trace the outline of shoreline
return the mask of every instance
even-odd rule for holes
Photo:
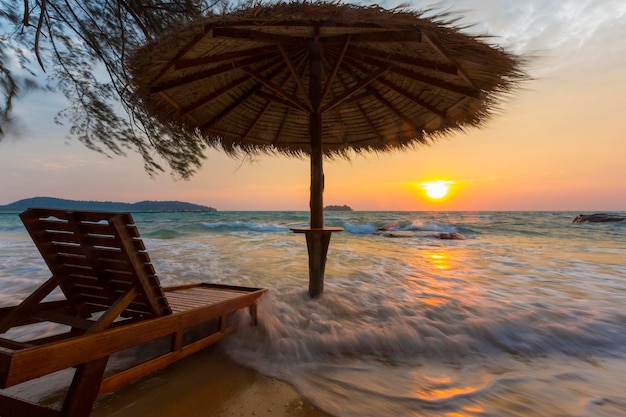
[[[152,417],[191,416],[209,416],[232,417],[244,416],[267,417],[333,417],[317,408],[307,401],[290,385],[283,381],[268,377],[234,362],[216,345],[199,352],[154,373],[117,389],[100,397],[96,402],[90,417],[135,417],[139,415],[148,415]]]

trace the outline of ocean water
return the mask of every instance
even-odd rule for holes
[[[325,291],[321,299],[309,299],[306,243],[303,236],[291,233],[289,228],[308,225],[308,212],[219,212],[215,213],[136,213],[135,219],[163,285],[204,281],[270,288],[260,303],[260,324],[256,327],[245,326],[220,344],[235,361],[266,375],[286,380],[318,407],[336,416],[450,416],[626,416],[626,222],[572,224],[575,212],[326,212],[326,225],[346,228],[332,237],[326,268]],[[11,305],[31,292],[49,273],[16,214],[0,214],[0,306]],[[442,233],[458,233],[463,240],[440,239]]]

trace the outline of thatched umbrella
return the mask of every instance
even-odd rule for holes
[[[309,253],[309,293],[314,297],[322,293],[326,254],[331,233],[342,229],[323,227],[323,157],[348,157],[352,153],[406,149],[444,134],[481,124],[493,111],[499,99],[525,77],[519,58],[462,33],[442,18],[424,17],[423,13],[332,3],[301,3],[294,2],[253,7],[221,16],[206,17],[162,37],[135,52],[129,62],[137,98],[158,120],[175,131],[185,131],[230,154],[267,152],[311,157],[310,227],[293,230],[306,234]]]

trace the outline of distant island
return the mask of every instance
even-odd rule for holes
[[[176,201],[142,201],[134,203],[111,202],[70,200],[48,197],[35,197],[17,201],[6,205],[0,206],[0,211],[22,211],[30,207],[82,210],[96,210],[120,212],[216,212],[216,208],[186,202]]]
[[[340,205],[329,205],[325,207],[324,210],[329,211],[353,211],[352,208],[346,205],[338,206]]]

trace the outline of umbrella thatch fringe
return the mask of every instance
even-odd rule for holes
[[[423,74],[439,83],[413,95],[441,106],[441,112],[447,114],[432,127],[424,113],[407,105],[407,97],[402,97],[386,106],[414,121],[414,125],[386,123],[373,104],[381,107],[390,91],[384,84],[396,82],[399,87],[416,88],[419,83],[391,72],[381,85],[372,90],[376,99],[365,98],[349,111],[341,107],[332,113],[333,126],[343,124],[348,129],[359,113],[373,116],[358,121],[354,132],[326,130],[323,154],[329,158],[347,158],[366,153],[412,150],[421,145],[432,143],[451,134],[482,126],[502,110],[502,106],[529,77],[525,70],[526,60],[488,43],[489,37],[467,35],[461,31],[467,27],[457,26],[458,20],[452,13],[433,14],[432,10],[415,11],[402,7],[390,10],[379,7],[315,1],[311,2],[278,2],[250,7],[222,15],[212,15],[165,35],[135,52],[128,65],[134,80],[133,90],[135,99],[177,138],[181,134],[200,139],[207,146],[218,148],[233,156],[279,154],[300,158],[309,156],[310,148],[307,137],[295,140],[298,130],[309,132],[303,120],[288,119],[294,115],[294,109],[275,110],[264,113],[259,126],[278,126],[290,120],[289,130],[279,134],[260,127],[251,134],[243,126],[251,125],[262,113],[263,100],[243,97],[257,87],[251,83],[236,87],[196,110],[185,113],[184,109],[200,100],[198,91],[205,90],[209,94],[234,83],[234,79],[246,74],[238,68],[230,74],[220,74],[206,80],[188,81],[185,77],[192,77],[193,70],[174,71],[178,52],[188,50],[189,59],[205,57],[213,53],[212,48],[220,48],[216,54],[241,50],[240,39],[221,38],[217,47],[208,40],[214,28],[252,28],[276,35],[302,36],[303,26],[321,26],[326,30],[336,30],[340,33],[356,33],[355,26],[373,31],[418,31],[423,38],[425,59],[443,65],[452,65],[459,68],[460,73],[453,76],[433,70],[435,75],[425,70]],[[381,56],[405,53],[412,50],[403,43],[374,44]],[[348,69],[364,77],[377,66],[363,58]],[[354,82],[349,71],[337,78],[337,90],[331,93],[339,97],[342,81],[347,91]],[[209,71],[231,60],[196,67],[197,72]],[[285,91],[297,94],[298,89],[283,78]],[[244,69],[254,72],[261,64],[247,63]],[[463,98],[464,90],[475,90],[475,97]],[[238,111],[229,113],[228,107],[239,100]],[[261,48],[263,44],[251,42],[246,48]],[[404,63],[398,63],[399,73],[406,69]],[[193,51],[196,45],[206,49],[201,52]],[[261,75],[269,77],[267,70],[259,69]],[[272,28],[283,23],[284,31]],[[295,66],[298,56],[294,51],[292,59]],[[372,129],[367,129],[366,122],[371,124]],[[374,128],[382,131],[370,132]],[[305,73],[301,66],[298,71]]]

